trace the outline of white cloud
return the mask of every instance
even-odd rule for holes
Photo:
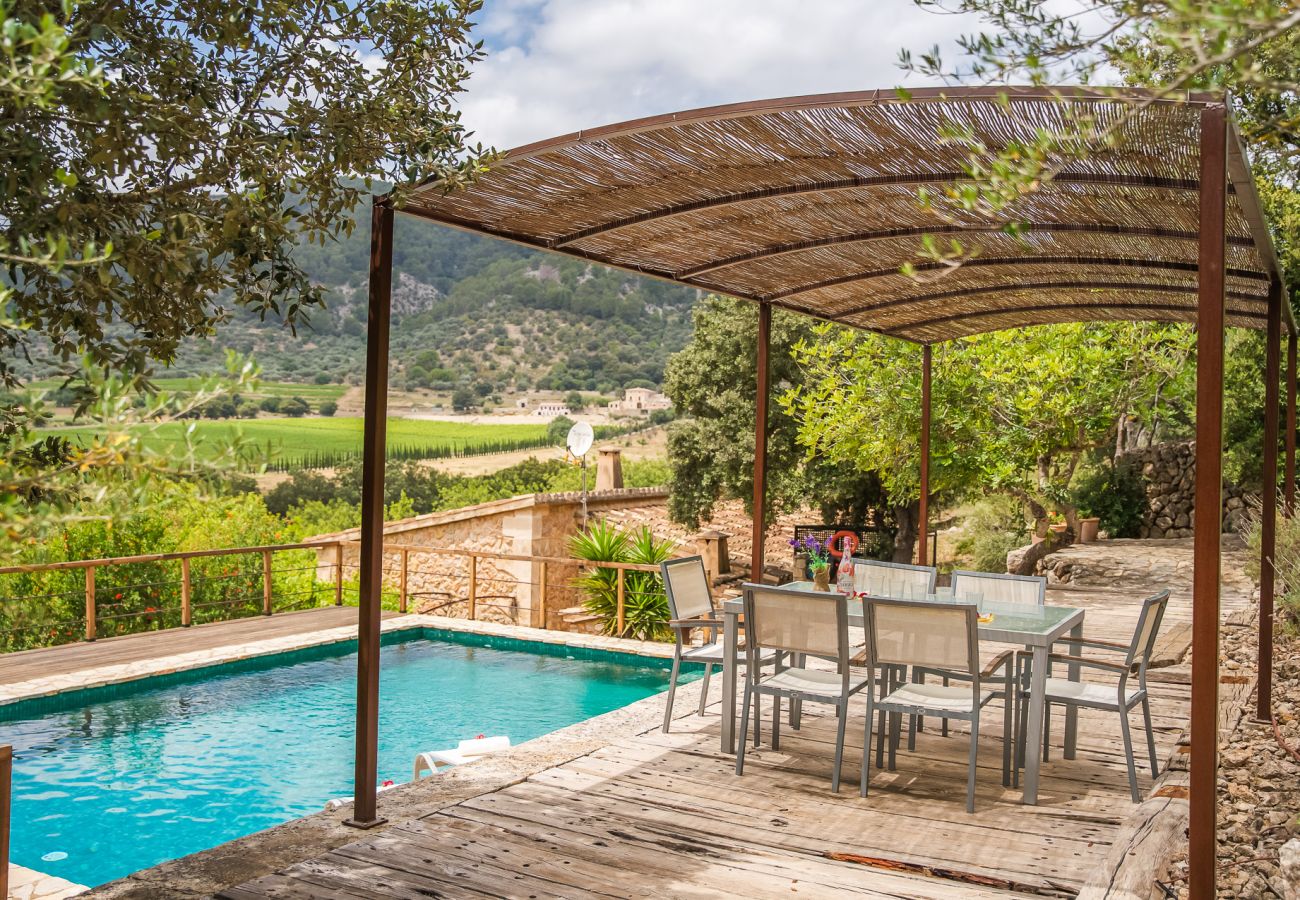
[[[461,102],[465,122],[482,142],[504,149],[555,135],[637,117],[721,103],[830,91],[891,88],[905,81],[896,63],[900,49],[924,50],[936,43],[950,48],[957,34],[978,29],[970,18],[929,14],[909,0],[536,0],[489,0],[478,31],[492,51],[475,69]]]

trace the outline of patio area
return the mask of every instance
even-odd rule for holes
[[[915,753],[900,750],[896,772],[874,772],[869,798],[857,797],[856,773],[862,728],[860,702],[850,720],[845,783],[839,796],[829,790],[835,719],[807,706],[802,730],[785,729],[779,752],[764,745],[748,757],[745,776],[733,775],[734,758],[719,752],[719,704],[715,698],[704,718],[694,715],[695,684],[680,693],[673,732],[662,734],[648,709],[638,728],[575,756],[447,804],[406,805],[407,816],[331,851],[220,892],[228,900],[277,897],[448,896],[709,896],[740,893],[757,897],[842,894],[891,897],[1074,896],[1103,871],[1114,842],[1128,838],[1125,822],[1139,809],[1130,800],[1115,716],[1082,710],[1078,758],[1062,760],[1063,715],[1053,719],[1053,758],[1043,768],[1038,807],[1020,804],[1020,791],[1001,786],[1000,710],[995,703],[982,724],[976,814],[963,812],[967,741],[960,727],[946,739],[934,727],[919,736]],[[1190,583],[1174,583],[1161,654],[1172,664],[1152,673],[1153,714],[1159,756],[1184,768],[1179,745],[1191,712],[1185,625],[1191,621]],[[1121,641],[1132,633],[1139,583],[1104,588],[1074,587],[1050,591],[1048,602],[1085,608],[1088,636]],[[1224,613],[1232,620],[1250,615],[1250,583],[1240,575],[1246,551],[1230,544],[1225,547]],[[1225,714],[1249,692],[1249,683],[1224,692]],[[1191,555],[1187,542],[1159,542],[1166,556]],[[1140,775],[1144,796],[1152,789],[1149,771]],[[1123,542],[1130,557],[1141,542]]]

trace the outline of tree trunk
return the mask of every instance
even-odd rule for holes
[[[914,501],[908,505],[894,507],[894,512],[896,527],[894,538],[894,547],[892,561],[902,563],[912,563],[915,558],[915,545],[917,538],[919,511],[919,501]]]

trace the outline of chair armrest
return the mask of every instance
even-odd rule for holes
[[[984,679],[992,677],[998,669],[1002,668],[1004,665],[1009,666],[1015,655],[1015,650],[1011,649],[1007,649],[994,656],[980,673],[980,678]]]
[[[1075,646],[1123,652],[1127,653],[1131,645],[1094,639],[1078,638],[1064,636],[1056,639],[1054,643],[1063,643]]]
[[[1092,659],[1084,657],[1053,653],[1049,655],[1049,661],[1053,662],[1083,666],[1123,674],[1131,673],[1131,667],[1121,664]]]
[[[670,620],[667,624],[674,629],[705,627],[714,627],[719,628],[723,627],[723,621],[714,619],[697,619],[690,619]]]

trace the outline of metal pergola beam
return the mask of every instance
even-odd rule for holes
[[[1225,102],[1204,105],[1200,115],[1200,207],[1199,290],[1197,314],[1195,518],[1193,542],[1193,597],[1189,804],[1189,886],[1192,900],[1210,900],[1215,894],[1219,646],[1223,387],[1225,306],[1224,233],[1226,198],[1227,111]]]
[[[767,440],[770,385],[770,362],[769,358],[772,310],[768,304],[761,304],[759,308],[756,347],[756,362],[755,447],[753,482],[751,578],[755,583],[762,583],[765,560],[767,466]]]
[[[1277,468],[1282,290],[1280,282],[1275,280],[1270,286],[1268,319],[1266,335],[1265,416],[1262,465],[1260,534],[1261,538],[1260,600],[1257,639],[1257,669],[1256,718],[1262,721],[1271,721],[1274,597],[1276,578],[1275,557],[1277,502]]]

